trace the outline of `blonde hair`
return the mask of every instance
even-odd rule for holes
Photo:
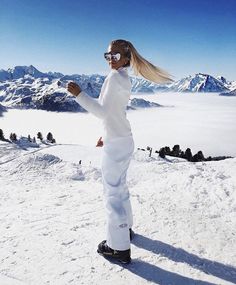
[[[151,81],[155,83],[170,83],[174,81],[171,77],[173,76],[169,74],[169,73],[161,68],[154,65],[141,56],[137,51],[131,42],[124,40],[119,39],[121,40],[115,40],[110,43],[116,45],[120,46],[123,50],[124,51],[124,55],[129,59],[129,62],[124,66],[131,66],[136,76],[140,75],[146,79]]]

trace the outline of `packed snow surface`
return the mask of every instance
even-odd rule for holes
[[[135,237],[131,244],[132,264],[124,266],[110,262],[96,253],[97,244],[105,238],[105,216],[100,165],[102,148],[96,148],[95,144],[101,133],[102,126],[91,114],[58,114],[41,111],[29,111],[9,110],[1,120],[1,127],[6,135],[11,131],[27,136],[29,132],[33,136],[36,131],[51,131],[56,139],[58,144],[40,144],[36,148],[0,142],[0,234],[0,285],[30,284],[34,285],[101,284],[160,284],[164,285],[207,284],[236,284],[236,158],[217,161],[192,163],[180,158],[168,157],[162,159],[155,152],[150,158],[148,151],[137,150],[138,147],[152,146],[157,149],[164,144],[171,146],[177,142],[184,149],[185,145],[192,146],[193,139],[186,136],[182,138],[182,134],[187,134],[193,127],[190,137],[196,132],[194,149],[205,149],[210,156],[210,149],[216,155],[235,155],[232,142],[235,134],[232,123],[234,103],[233,98],[219,97],[174,97],[168,98],[163,95],[152,100],[163,105],[170,106],[140,111],[128,111],[128,117],[132,124],[136,147],[128,173],[127,181],[130,191],[134,217],[134,227]],[[175,128],[178,123],[182,128],[179,136]],[[215,135],[204,139],[201,135],[207,136],[207,131]],[[211,139],[211,146],[206,144]],[[213,121],[217,127],[213,129]],[[228,140],[224,140],[227,133]]]

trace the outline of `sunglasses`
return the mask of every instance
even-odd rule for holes
[[[115,62],[118,62],[120,60],[121,56],[121,54],[119,53],[115,53],[107,52],[103,54],[105,55],[104,56],[107,61],[111,61],[111,60]]]

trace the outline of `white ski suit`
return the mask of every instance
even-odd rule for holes
[[[130,97],[131,83],[126,68],[120,68],[117,70],[112,70],[106,78],[103,84],[100,95],[98,100],[91,97],[83,91],[76,97],[76,101],[85,109],[99,118],[103,120],[104,129],[103,140],[103,147],[102,164],[101,168],[105,202],[107,217],[107,245],[111,248],[117,250],[126,250],[130,248],[129,228],[131,228],[133,223],[132,212],[129,196],[129,191],[126,182],[126,178],[127,172],[134,149],[134,143],[132,134],[130,124],[126,117],[126,108]]]

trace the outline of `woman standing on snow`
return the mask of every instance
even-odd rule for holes
[[[97,146],[103,146],[102,167],[101,165],[106,210],[107,214],[107,238],[98,245],[98,253],[106,257],[112,258],[124,263],[131,262],[130,251],[131,228],[133,224],[132,213],[129,197],[129,191],[126,182],[126,175],[134,149],[134,143],[132,134],[130,124],[126,117],[126,108],[130,98],[131,88],[131,83],[127,71],[127,67],[131,66],[136,74],[156,83],[165,83],[173,81],[168,73],[161,69],[153,65],[141,56],[130,42],[125,40],[114,40],[109,44],[108,51],[103,55],[110,65],[111,71],[104,81],[98,101],[85,93],[78,84],[71,82],[68,85],[68,91],[76,97],[76,101],[85,109],[103,120],[104,130],[103,142],[100,138]]]

